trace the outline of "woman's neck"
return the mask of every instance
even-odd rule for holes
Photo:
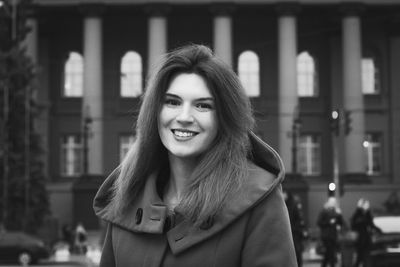
[[[171,210],[178,205],[181,200],[187,181],[191,175],[197,163],[196,159],[181,158],[170,155],[169,157],[170,173],[169,180],[166,186],[164,193],[164,200]]]

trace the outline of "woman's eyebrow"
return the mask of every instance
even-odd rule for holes
[[[180,99],[181,98],[177,95],[169,93],[166,93],[165,96],[169,97],[176,98]]]
[[[214,101],[214,98],[212,97],[203,97],[195,99],[197,101]],[[177,95],[170,93],[166,93],[165,95],[166,97],[170,97],[174,98],[181,99],[181,97]]]
[[[198,101],[214,101],[214,98],[212,97],[205,97],[196,99]]]

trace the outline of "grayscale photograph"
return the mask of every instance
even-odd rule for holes
[[[133,267],[400,267],[400,0],[0,0],[0,267],[32,266]]]

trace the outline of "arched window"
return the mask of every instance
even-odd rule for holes
[[[260,94],[260,74],[259,59],[256,53],[252,51],[244,51],[239,55],[238,62],[238,72],[239,78],[245,88],[246,92],[249,97],[258,97]]]
[[[63,95],[66,97],[81,97],[83,93],[83,68],[84,61],[83,63],[83,58],[80,53],[74,52],[70,52],[67,60],[64,67],[64,86]]]
[[[379,93],[379,86],[380,88],[379,82],[380,78],[379,75],[379,71],[377,67],[376,66],[375,61],[373,57],[364,57],[361,62],[362,76],[362,92],[365,94],[375,94]]]
[[[310,97],[318,95],[317,84],[317,76],[314,58],[307,52],[303,52],[298,55],[297,60],[297,77],[298,95],[301,97]]]
[[[142,61],[141,57],[138,53],[133,51],[128,51],[123,57],[121,61],[121,84],[120,93],[122,97],[137,97],[141,95],[143,90],[142,89]]]

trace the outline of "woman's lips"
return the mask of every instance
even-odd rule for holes
[[[182,129],[173,129],[171,130],[174,135],[175,136],[179,138],[190,138],[198,134],[199,133],[194,131]]]

